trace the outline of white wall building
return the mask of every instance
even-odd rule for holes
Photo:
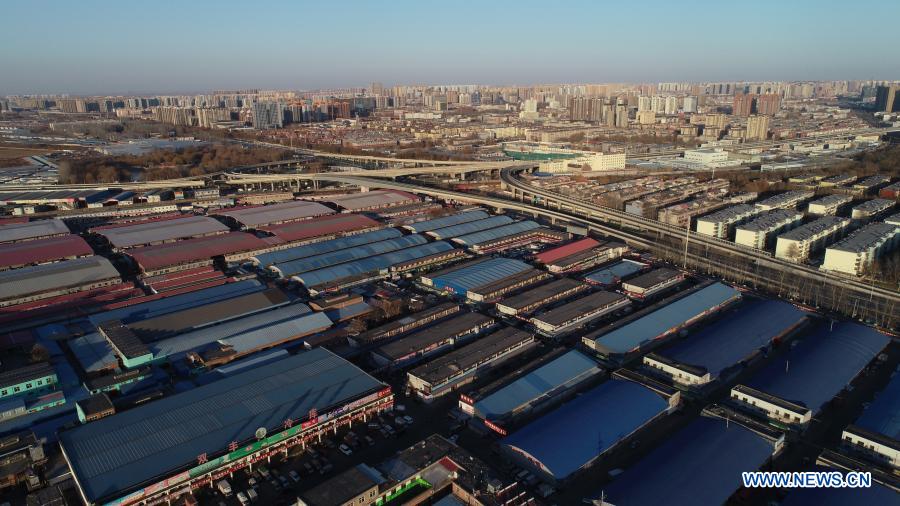
[[[790,210],[776,210],[761,216],[751,221],[736,227],[735,243],[758,249],[766,249],[771,239],[779,233],[794,228],[802,223],[803,214]]]
[[[744,204],[740,204],[735,206],[729,207],[702,217],[696,219],[696,231],[702,234],[723,239],[727,239],[733,227],[748,220],[759,214],[762,210],[752,205]]]
[[[820,269],[824,270],[841,272],[860,276],[869,267],[876,258],[896,247],[900,239],[900,227],[886,223],[871,223],[855,232],[846,238],[826,249],[825,259]]]
[[[830,195],[827,195],[809,203],[807,210],[808,213],[823,216],[836,214],[840,207],[852,201],[852,197],[848,195],[838,194],[834,194]]]
[[[776,258],[800,262],[808,260],[811,254],[820,250],[829,243],[837,239],[850,224],[850,220],[831,216],[826,216],[796,228],[777,237],[775,253]]]

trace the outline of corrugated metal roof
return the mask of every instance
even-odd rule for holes
[[[297,200],[261,206],[239,208],[216,212],[216,215],[231,217],[244,226],[250,228],[283,222],[293,221],[322,215],[333,214],[333,210],[317,202]]]
[[[436,229],[428,232],[429,235],[437,239],[447,239],[456,237],[512,223],[513,219],[508,216],[502,215],[498,216],[493,216],[489,218]]]
[[[218,341],[223,344],[230,346],[238,353],[247,353],[264,347],[271,346],[288,339],[301,337],[324,330],[332,326],[332,322],[323,312],[313,312],[292,320],[261,328]]]
[[[132,249],[127,252],[138,264],[144,272],[175,265],[212,258],[218,256],[264,249],[268,247],[267,243],[249,233],[239,232],[230,232],[225,234],[191,239],[169,243]]]
[[[87,243],[80,237],[76,235],[64,235],[57,237],[53,237],[0,245],[0,269],[31,264],[45,263],[66,258],[88,256],[93,255],[93,251]]]
[[[104,236],[115,248],[126,248],[159,242],[225,232],[229,230],[227,226],[210,217],[202,216],[191,216],[176,219],[135,224],[127,226],[95,230],[95,233]]]
[[[455,338],[460,333],[471,333],[473,329],[480,328],[493,323],[493,318],[474,312],[460,314],[433,324],[424,329],[418,330],[396,341],[383,345],[377,350],[378,354],[393,360],[398,360],[407,355],[421,351],[442,341]]]
[[[668,402],[652,390],[639,384],[627,380],[610,379],[559,408],[539,418],[504,439],[502,444],[519,450],[539,461],[557,479],[564,479],[610,448],[622,439],[667,409]]]
[[[789,401],[801,404],[815,413],[850,383],[853,378],[890,342],[891,338],[863,325],[847,322],[838,322],[830,330],[830,323],[821,323],[812,334],[801,340],[799,344],[758,372],[747,385],[753,388]]]
[[[794,488],[790,490],[786,498],[779,502],[779,506],[807,506],[811,505],[820,506],[900,506],[900,494],[893,490],[873,480],[870,487],[843,488],[827,487]],[[813,471],[826,472],[840,472],[844,474],[846,470],[818,466],[814,466]]]
[[[142,339],[153,340],[197,328],[226,321],[289,304],[291,299],[284,292],[277,288],[270,288],[265,290],[237,296],[233,298],[222,300],[135,322],[128,324],[129,328]]]
[[[407,229],[416,233],[421,233],[473,221],[485,219],[489,217],[487,212],[479,210],[472,210],[438,218],[414,223],[403,226]]]
[[[726,424],[723,420],[701,417],[670,437],[636,464],[630,467],[610,484],[603,487],[606,500],[617,506],[643,506],[653,504],[664,504],[668,506],[686,506],[722,504],[741,486],[741,472],[758,470],[774,450],[773,444],[737,423]]]
[[[97,332],[93,332],[68,341],[69,347],[84,370],[88,372],[96,372],[118,365],[118,360],[111,346],[107,340]]]
[[[856,420],[855,424],[863,428],[889,437],[900,441],[900,375],[894,375],[886,387],[876,395],[875,400],[864,410],[862,415]]]
[[[807,315],[790,303],[774,300],[752,300],[723,315],[719,320],[686,339],[676,343],[659,354],[684,364],[703,367],[714,376],[748,356],[755,350],[768,345],[772,339],[802,320]]]
[[[227,448],[229,442],[255,440],[254,433],[261,426],[273,432],[281,430],[285,419],[304,420],[314,407],[320,414],[384,387],[382,383],[325,349],[314,349],[235,374],[212,383],[158,400],[60,433],[60,440],[79,483],[90,501],[110,499],[156,477],[166,475],[183,466],[195,463],[198,455],[205,453],[212,455]]]
[[[325,268],[331,266],[406,248],[427,243],[425,236],[415,234],[363,245],[311,257],[294,260],[288,262],[275,264],[271,268],[284,277],[288,277],[311,271]]]
[[[165,358],[174,359],[190,351],[198,350],[217,341],[225,342],[232,339],[239,338],[244,334],[249,334],[249,338],[239,339],[235,342],[246,343],[250,340],[261,342],[267,340],[279,340],[303,333],[310,321],[304,321],[301,317],[312,312],[306,305],[298,303],[251,315],[195,330],[162,340],[146,344],[156,359]]]
[[[571,255],[588,250],[599,245],[599,241],[592,238],[587,237],[568,244],[550,249],[540,253],[534,257],[536,260],[544,264],[548,264]]]
[[[120,278],[120,274],[106,258],[97,256],[81,258],[5,271],[0,272],[0,300],[6,300],[15,299],[26,295],[58,289],[78,286],[101,281]]]
[[[740,292],[729,286],[717,282],[690,294],[642,317],[595,339],[600,348],[614,354],[624,354],[695,317],[700,315],[711,308],[731,300],[736,300],[740,298]]]
[[[615,263],[609,266],[592,272],[585,276],[584,280],[605,285],[610,285],[627,276],[641,271],[647,265],[642,263],[627,259]]]
[[[502,226],[469,234],[453,238],[453,241],[464,245],[471,246],[515,234],[540,228],[540,225],[533,221],[527,220],[517,222]]]
[[[449,251],[454,248],[445,242],[441,241],[420,245],[379,255],[300,274],[294,277],[308,287],[316,286],[350,276],[387,269],[396,264],[438,253]]]
[[[400,231],[392,228],[387,228],[370,232],[320,242],[261,254],[251,259],[261,266],[267,267],[279,263],[283,263],[302,258],[318,255],[375,242],[399,237],[403,235]]]
[[[337,214],[328,216],[323,216],[313,220],[306,220],[258,228],[270,233],[286,241],[297,241],[356,230],[382,227],[380,223],[365,216],[353,214]]]
[[[155,300],[122,308],[95,314],[88,317],[89,321],[96,326],[103,322],[114,320],[119,320],[126,324],[136,321],[159,316],[177,311],[231,298],[250,293],[261,291],[267,288],[260,281],[251,279],[221,285]]]
[[[64,234],[69,234],[70,231],[62,220],[54,218],[55,219],[38,220],[21,223],[6,224],[0,228],[0,243],[19,241]]]
[[[327,201],[349,211],[362,210],[371,208],[388,206],[417,201],[420,199],[416,196],[409,193],[397,190],[376,190],[372,191],[330,197]]]
[[[602,371],[596,362],[576,350],[572,350],[530,372],[499,389],[475,403],[476,410],[486,419],[496,419],[505,417],[514,411],[528,404],[534,404],[543,398],[549,399],[554,393],[561,392]]]
[[[503,258],[493,258],[488,260],[441,275],[434,277],[428,276],[436,289],[450,289],[458,294],[463,295],[469,290],[533,268],[531,266],[518,260]]]

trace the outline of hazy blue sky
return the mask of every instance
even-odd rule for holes
[[[714,1],[507,1],[503,0],[407,1],[200,1],[5,0],[0,7],[0,94],[69,92],[74,94],[146,92],[173,93],[249,87],[303,89],[365,85],[376,80],[387,84],[529,84],[533,83],[733,80],[900,79],[900,53],[894,25],[900,17],[900,1],[760,0],[753,2]]]

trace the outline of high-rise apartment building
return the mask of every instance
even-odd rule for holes
[[[894,84],[895,85],[883,86],[878,86],[876,89],[876,104],[877,110],[885,112],[900,112],[900,96],[900,85]]]
[[[685,113],[696,113],[698,110],[698,100],[696,96],[686,96],[683,100],[682,108]]]
[[[744,140],[767,140],[770,118],[771,117],[762,115],[755,115],[748,117]]]
[[[756,101],[757,114],[770,116],[774,116],[781,108],[781,99],[780,95],[772,93],[759,95]]]
[[[652,110],[651,101],[651,97],[645,96],[638,96],[638,112],[647,111]]]
[[[746,117],[754,113],[755,97],[754,95],[741,93],[734,96],[733,107],[733,115],[737,116]]]
[[[675,115],[678,111],[678,98],[674,96],[669,96],[665,98],[665,104],[664,113],[667,115]]]
[[[257,129],[283,128],[283,105],[278,102],[254,102],[251,107],[252,121],[253,127]]]

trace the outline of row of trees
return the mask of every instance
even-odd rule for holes
[[[110,183],[135,179],[154,180],[203,175],[240,166],[284,160],[291,156],[288,151],[274,148],[248,148],[237,145],[214,144],[171,150],[157,150],[141,155],[110,157],[101,156],[61,161],[59,171],[61,183]]]

